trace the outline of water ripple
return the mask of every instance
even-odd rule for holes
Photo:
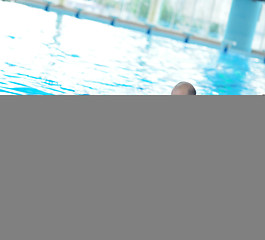
[[[187,45],[181,42],[161,37],[147,36],[143,33],[121,28],[116,28],[96,22],[77,19],[69,16],[61,15],[12,3],[1,5],[0,12],[0,21],[8,23],[3,26],[0,33],[1,46],[0,65],[0,94],[40,95],[53,94],[57,95],[68,94],[74,94],[141,95],[149,94],[158,95],[168,95],[176,83],[183,81],[189,81],[195,85],[199,94],[221,95],[258,94],[265,93],[265,67],[261,59],[244,57],[234,54],[225,55],[214,49],[193,44]],[[20,21],[14,21],[13,17],[12,11]]]

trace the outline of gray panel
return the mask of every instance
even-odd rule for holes
[[[264,97],[90,97],[50,97],[0,97],[1,121],[0,160],[0,229],[1,239],[9,240],[54,239],[116,239],[197,239],[209,240],[214,239],[264,239],[264,126]]]

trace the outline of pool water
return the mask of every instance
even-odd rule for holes
[[[149,36],[143,33],[123,28],[114,27],[106,24],[59,14],[15,3],[0,2],[0,54],[0,94],[31,95],[75,95],[80,94],[103,95],[168,95],[176,84],[181,81],[188,81],[195,85],[199,94],[205,95],[253,95],[265,93],[265,65],[262,59],[238,55],[233,53],[225,54],[216,49],[193,44],[187,44],[171,39],[155,36]]]

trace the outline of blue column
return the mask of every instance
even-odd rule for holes
[[[228,22],[225,36],[224,41],[234,41],[238,44],[234,48],[242,51],[251,52],[251,48],[253,40],[255,33],[256,27],[261,11],[262,3],[254,0],[233,0],[233,1]]]

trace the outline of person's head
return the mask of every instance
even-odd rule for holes
[[[180,82],[180,83],[176,85],[172,91],[171,95],[197,95],[196,90],[193,85],[187,82]]]

